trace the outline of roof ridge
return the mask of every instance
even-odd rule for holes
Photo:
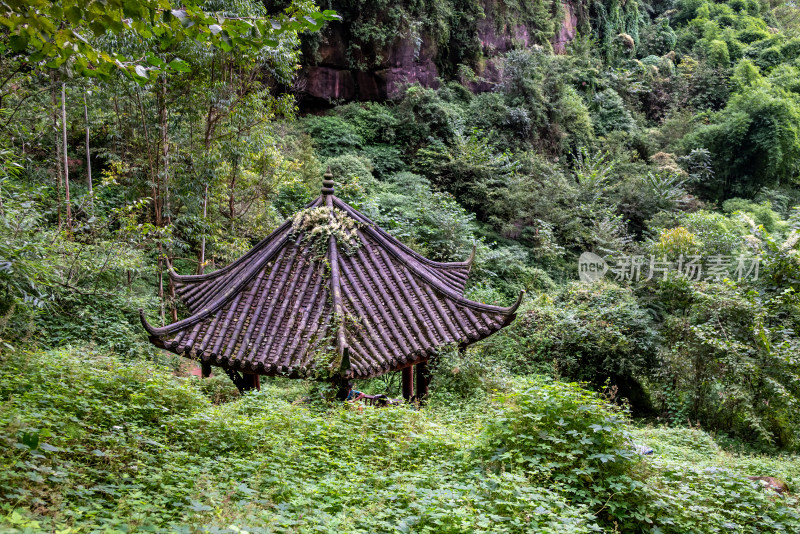
[[[480,303],[466,298],[454,291],[440,280],[434,276],[425,269],[419,269],[415,258],[410,258],[415,261],[409,261],[408,257],[401,252],[406,252],[398,250],[394,244],[383,239],[381,235],[375,231],[375,226],[365,226],[364,229],[376,240],[378,244],[386,249],[393,257],[404,265],[414,274],[420,277],[427,283],[457,303],[481,312],[485,311],[498,312],[507,315],[513,314],[517,310],[526,291],[521,290],[516,302],[512,306],[504,307]]]
[[[328,239],[328,247],[326,254],[331,270],[328,282],[333,305],[334,314],[338,319],[335,347],[339,358],[339,373],[346,372],[350,368],[349,356],[349,347],[346,339],[344,307],[342,301],[341,276],[339,262],[339,254],[336,234],[332,232]],[[325,176],[323,192],[326,205],[329,209],[329,223],[335,223],[335,216],[333,202],[333,183],[329,168]],[[330,189],[330,193],[325,193],[326,189]],[[344,367],[347,362],[347,368]]]
[[[181,275],[176,272],[169,261],[167,263],[170,278],[176,281],[183,282],[196,282],[209,280],[230,272],[234,270],[260,251],[278,234],[286,227],[290,227],[293,221],[293,217],[289,217],[277,228],[253,247],[241,257],[228,265],[210,273],[195,275]],[[322,203],[319,196],[312,201],[306,204],[303,209],[313,208]]]
[[[459,262],[439,262],[425,257],[415,251],[381,228],[373,221],[338,197],[334,197],[334,203],[336,204],[357,221],[375,228],[382,237],[391,239],[397,241],[397,244],[405,251],[412,255],[420,261],[425,264],[445,269],[456,269],[466,266],[471,267],[475,259],[476,245],[473,244],[472,251],[466,260]]]
[[[276,255],[289,239],[290,234],[285,234],[277,240],[276,245],[272,251],[259,260],[248,266],[240,280],[231,287],[221,296],[207,305],[201,310],[182,320],[160,327],[155,327],[149,324],[147,320],[143,309],[139,309],[141,322],[150,335],[157,336],[175,332],[187,326],[190,326],[211,315],[224,305],[247,285],[258,273],[263,267],[267,263]]]

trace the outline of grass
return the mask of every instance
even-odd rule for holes
[[[707,434],[697,429],[652,427],[636,428],[623,421],[606,436],[609,444],[645,443],[655,450],[653,457],[620,461],[614,468],[589,458],[604,445],[592,445],[597,423],[615,414],[590,394],[572,386],[534,384],[528,391],[519,381],[506,401],[482,401],[464,406],[440,398],[423,410],[330,405],[315,401],[311,385],[302,382],[266,381],[261,392],[216,405],[222,382],[212,389],[195,377],[176,377],[171,369],[151,362],[127,361],[106,353],[71,351],[3,353],[0,362],[0,532],[537,532],[639,531],[644,532],[789,532],[800,524],[795,499],[775,497],[744,477],[748,475],[775,475],[797,488],[800,462],[797,456],[738,455],[723,451]],[[595,492],[602,505],[580,495]],[[547,404],[536,399],[545,393],[551,397]]]

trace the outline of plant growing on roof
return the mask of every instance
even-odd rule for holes
[[[357,232],[361,225],[340,209],[323,206],[315,208],[308,208],[297,213],[294,218],[292,226],[293,234],[298,235],[302,234],[302,240],[308,244],[315,260],[320,260],[325,258],[329,240],[332,235],[346,255],[353,255],[361,245]]]

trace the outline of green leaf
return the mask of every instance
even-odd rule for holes
[[[64,17],[73,25],[78,25],[83,19],[83,13],[81,9],[74,5],[67,8],[64,13]]]
[[[191,504],[187,507],[193,511],[197,512],[210,511],[212,508],[209,506],[203,504],[198,501],[191,501]]]
[[[148,55],[147,60],[148,64],[149,64],[156,67],[162,67],[166,64],[165,63],[159,56],[155,55]]]
[[[24,51],[27,47],[28,41],[26,36],[20,35],[12,35],[9,39],[9,43],[12,50],[16,52],[20,52]]]
[[[169,67],[173,70],[180,72],[191,72],[191,67],[186,62],[178,58],[176,58],[169,62]]]

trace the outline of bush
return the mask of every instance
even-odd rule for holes
[[[312,137],[315,150],[321,159],[336,157],[360,149],[364,144],[364,139],[358,132],[355,126],[340,117],[328,115],[326,116],[312,116],[305,119],[302,124],[303,129]]]
[[[479,247],[473,270],[473,277],[490,283],[508,301],[513,301],[523,289],[529,292],[552,291],[556,289],[556,284],[544,270],[533,266],[527,250],[517,245],[510,246],[498,246],[491,248],[483,246]]]
[[[434,404],[451,403],[460,403],[467,400],[472,401],[482,401],[487,399],[492,392],[505,391],[511,387],[511,377],[501,364],[490,359],[482,357],[479,351],[473,349],[461,352],[456,346],[448,346],[440,350],[436,357],[432,359],[429,367],[431,374],[431,399]]]
[[[593,122],[596,135],[606,135],[611,132],[617,130],[629,132],[636,128],[636,124],[631,114],[625,106],[624,102],[617,92],[609,88],[597,94],[593,100]]]
[[[650,313],[639,305],[631,289],[606,282],[598,282],[591,285],[572,283],[551,299],[543,296],[512,328],[527,331],[523,353],[529,360],[531,367],[552,364],[551,373],[573,380],[585,381],[600,389],[609,381],[610,385],[618,387],[618,396],[629,399],[635,410],[648,410],[648,401],[639,382],[650,373],[655,362],[657,334]]]
[[[421,176],[407,172],[394,175],[377,188],[375,198],[364,206],[366,214],[381,227],[423,255],[437,261],[464,261],[467,257],[474,241],[473,216],[464,210],[449,194],[432,191],[430,182]]]
[[[674,226],[669,229],[661,229],[658,241],[652,244],[650,251],[660,257],[665,257],[670,260],[675,260],[681,253],[685,256],[692,255],[720,255],[733,256],[742,251],[745,243],[745,235],[749,233],[744,222],[736,217],[731,217],[720,213],[700,210],[696,212],[682,215],[676,220],[672,221],[670,226],[679,222],[681,226]],[[658,226],[654,224],[651,230],[657,230]]]
[[[329,159],[323,165],[331,170],[335,184],[335,195],[359,209],[372,192],[376,185],[376,181],[373,176],[371,162],[362,157],[351,154],[347,154]]]
[[[608,404],[596,394],[585,390],[576,384],[537,380],[528,383],[518,391],[498,397],[499,403],[486,430],[487,445],[492,453],[491,460],[512,469],[521,469],[552,484],[572,501],[593,508],[605,524],[622,521],[633,523],[637,507],[626,502],[642,485],[630,476],[636,462],[624,413]]]
[[[761,85],[760,87],[747,88],[729,100],[724,110],[710,117],[710,123],[699,128],[684,138],[683,142],[685,149],[706,148],[711,152],[715,177],[703,186],[704,192],[713,198],[721,200],[735,196],[753,196],[761,187],[771,187],[796,177],[800,160],[800,106],[794,98],[788,98],[782,91]]]
[[[356,534],[396,532],[399,523],[414,531],[520,533],[534,530],[545,533],[585,533],[596,529],[589,510],[568,503],[563,496],[516,472],[496,473],[475,467],[475,436],[460,425],[439,425],[429,413],[400,408],[366,409],[357,405],[293,405],[282,386],[265,381],[262,392],[248,394],[234,402],[213,407],[197,388],[197,380],[173,377],[166,369],[146,363],[127,364],[111,356],[86,352],[22,353],[3,354],[0,364],[0,445],[4,459],[0,472],[0,529],[4,532],[83,531],[115,531],[284,532],[288,524],[300,532],[329,532],[332,527]]]
[[[780,215],[773,210],[770,201],[765,201],[758,203],[745,199],[737,198],[733,198],[724,202],[722,206],[724,212],[734,215],[738,213],[746,214],[754,220],[756,224],[763,225],[765,230],[771,233],[784,230],[786,225],[781,219]]]
[[[733,282],[722,284],[689,281],[681,276],[660,281],[654,287],[654,298],[667,313],[661,328],[664,344],[660,350],[651,398],[664,417],[674,422],[699,421],[707,428],[725,431],[742,439],[793,448],[800,443],[797,432],[800,425],[795,407],[800,400],[800,369],[789,355],[800,346],[800,341],[789,325],[797,321],[797,299],[786,295],[769,298],[761,297],[755,292],[737,288]]]

